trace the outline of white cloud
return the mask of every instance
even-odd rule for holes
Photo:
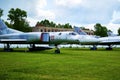
[[[15,1],[12,3],[11,4],[11,0],[7,1],[7,2],[3,0],[2,3],[0,3],[2,9],[4,9],[4,12],[3,19],[5,15],[7,16],[8,12],[8,9],[9,11],[11,7],[15,8],[19,8],[27,11],[29,21],[32,26],[36,22],[42,20],[46,18],[47,19],[52,20],[59,23],[69,23],[74,25],[79,24],[77,25],[86,24],[86,26],[94,28],[93,26],[97,23],[109,25],[107,27],[111,26],[115,26],[116,24],[117,28],[115,27],[116,29],[120,26],[117,26],[118,25],[120,22],[120,0],[38,0],[34,1],[34,0],[27,1],[23,0],[19,1]],[[113,29],[112,27],[111,29]],[[3,3],[5,4],[2,4]],[[8,17],[5,17],[6,18]],[[92,24],[94,25],[91,25]]]
[[[113,33],[118,34],[118,29],[120,28],[120,24],[116,24],[110,23],[106,25],[109,30],[113,31]]]
[[[37,10],[37,15],[35,15],[39,18],[46,19],[50,19],[54,20],[55,19],[55,15],[52,11],[48,10],[39,9],[41,10]]]
[[[58,9],[59,7],[58,13],[62,13],[61,14],[57,14],[57,16],[60,15],[62,15],[68,18],[67,20],[70,20],[72,22],[74,19],[74,22],[77,22],[85,24],[85,23],[87,24],[96,23],[100,23],[104,24],[109,23],[112,18],[113,12],[118,6],[118,1],[116,0],[55,0],[57,7]],[[65,18],[64,20],[66,20]],[[61,17],[62,19],[62,16]]]
[[[30,24],[30,26],[35,26],[36,24],[39,20],[38,20],[34,18],[34,19],[30,17],[28,17],[27,20]]]
[[[87,8],[98,9],[105,10],[103,9],[108,9],[112,7],[114,8],[116,3],[119,1],[116,0],[86,0],[82,1],[83,6],[82,4],[82,6]]]
[[[47,6],[47,1],[45,0],[37,0],[35,5],[37,9],[38,8],[43,8]]]
[[[112,21],[111,19],[110,23],[119,24],[120,24],[120,11],[115,11],[113,12]]]
[[[81,4],[82,2],[82,0],[55,0],[55,2],[58,6],[62,6],[72,8],[77,6]]]
[[[50,10],[45,7],[49,7],[48,6],[47,0],[37,0],[31,4],[35,6],[32,7],[31,5],[31,10],[29,10],[31,13],[31,17],[30,15],[27,19],[30,23],[31,26],[35,26],[38,21],[45,19],[54,20],[55,18],[55,13],[51,10]]]
[[[43,19],[53,19],[51,20],[55,19],[55,13],[49,9],[45,8],[49,6],[48,5],[47,0],[38,0],[33,4],[34,6],[34,10],[33,11],[35,12],[33,12],[35,16],[33,17],[40,20]]]

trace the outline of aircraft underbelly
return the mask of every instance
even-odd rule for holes
[[[51,39],[50,44],[79,44],[79,41],[77,40],[73,40],[61,39],[54,39],[56,40],[52,40]]]
[[[93,40],[89,41],[91,40],[87,40],[85,41],[80,41],[80,44],[85,45],[91,45],[99,43],[99,41],[91,41]]]

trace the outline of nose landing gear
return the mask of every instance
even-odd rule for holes
[[[94,44],[92,48],[89,49],[92,50],[97,50],[97,46],[95,45]]]
[[[105,49],[108,50],[112,50],[112,46],[111,45],[107,45],[109,46]]]

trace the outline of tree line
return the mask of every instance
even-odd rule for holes
[[[22,10],[18,8],[14,9],[15,8],[11,8],[8,12],[8,16],[7,14],[8,18],[6,19],[11,21],[10,22],[9,24],[6,20],[5,22],[8,27],[21,31],[26,32],[31,32],[32,31],[32,27],[30,26],[28,21],[27,20],[27,12],[24,10]],[[50,27],[63,28],[72,28],[72,27],[69,23],[63,24],[56,24],[55,22],[47,20],[47,19],[40,21],[39,23],[39,21],[36,23],[46,27]],[[112,31],[110,30],[109,30],[105,27],[107,26],[103,26],[99,23],[96,23],[94,26],[94,30],[95,28],[94,33],[95,35],[103,37],[107,36],[107,31]],[[3,11],[0,7],[0,19],[3,15]],[[120,27],[118,30],[118,34],[120,35]]]
[[[47,20],[46,18],[45,20],[43,20],[39,22],[37,22],[38,26],[39,24],[46,27],[50,27],[61,28],[72,28],[72,25],[68,24],[70,23],[62,24],[56,24],[55,22]]]

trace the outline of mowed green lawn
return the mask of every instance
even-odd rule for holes
[[[34,52],[0,52],[0,80],[120,80],[120,49],[114,49],[111,51],[107,51],[103,49],[98,50],[96,51],[92,51],[88,49],[70,48],[63,48],[65,49],[61,49],[61,54],[56,54],[54,53],[54,49],[50,50]]]

